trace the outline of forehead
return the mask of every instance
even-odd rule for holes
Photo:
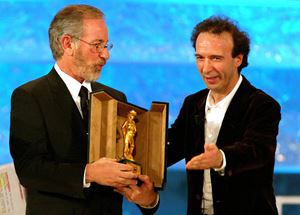
[[[83,22],[83,37],[91,37],[95,39],[96,36],[98,39],[107,40],[108,36],[108,30],[104,19],[84,19]]]
[[[196,52],[201,51],[218,51],[231,52],[233,48],[233,40],[231,34],[227,32],[224,32],[220,34],[215,34],[207,32],[203,32],[198,35],[196,42]]]

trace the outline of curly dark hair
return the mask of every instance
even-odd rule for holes
[[[204,32],[208,32],[214,34],[218,34],[218,35],[224,32],[227,32],[231,34],[233,39],[233,44],[232,57],[235,57],[240,54],[243,54],[243,60],[241,64],[238,69],[239,74],[240,73],[242,69],[248,65],[248,56],[250,49],[250,40],[246,32],[240,31],[236,24],[231,20],[227,17],[216,16],[212,16],[197,24],[194,28],[192,33],[191,40],[193,46],[196,50],[196,41],[199,34]]]

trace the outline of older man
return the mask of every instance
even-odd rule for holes
[[[112,215],[122,214],[122,196],[112,190],[119,187],[132,187],[135,191],[135,195],[131,200],[143,207],[150,207],[150,209],[141,209],[143,213],[153,213],[156,208],[151,209],[151,205],[156,203],[157,194],[153,190],[153,185],[147,176],[138,176],[132,172],[132,166],[118,163],[115,159],[103,158],[87,165],[87,123],[86,100],[90,91],[103,89],[120,101],[126,101],[125,95],[121,92],[96,82],[104,65],[109,58],[109,51],[113,46],[108,40],[108,32],[103,13],[97,8],[86,5],[70,5],[58,12],[52,21],[49,30],[49,40],[53,56],[56,62],[50,73],[38,79],[34,80],[19,87],[13,92],[11,110],[10,147],[17,174],[21,183],[27,190],[27,203],[26,214],[37,215],[99,214]],[[137,178],[144,183],[140,186],[136,186]]]

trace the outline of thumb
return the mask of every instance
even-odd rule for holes
[[[144,175],[140,175],[139,174],[138,179],[141,181],[145,184],[152,184],[152,182],[149,177],[150,176]]]

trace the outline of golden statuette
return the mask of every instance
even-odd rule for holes
[[[134,172],[138,174],[141,174],[141,165],[134,161],[133,155],[135,146],[135,136],[137,132],[137,130],[135,120],[137,114],[135,110],[132,110],[128,112],[127,118],[124,122],[121,128],[122,128],[123,140],[124,143],[123,158],[120,162],[125,163],[133,166],[134,168]]]

